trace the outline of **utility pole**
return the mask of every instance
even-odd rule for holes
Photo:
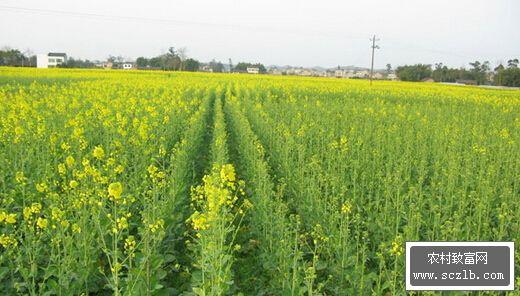
[[[377,37],[374,34],[373,38],[370,39],[371,42],[372,40],[372,47],[371,45],[372,51],[371,63],[370,78],[370,85],[372,85],[373,72],[374,62],[374,57],[375,49],[379,49],[379,46],[376,45],[375,42],[380,40],[375,38]]]

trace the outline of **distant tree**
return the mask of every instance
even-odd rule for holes
[[[148,66],[149,66],[150,60],[144,57],[138,57],[136,60],[136,66],[140,68],[144,68]]]
[[[386,63],[386,73],[387,75],[392,73],[392,66],[389,62],[387,65]]]
[[[520,61],[516,58],[514,59],[512,59],[508,60],[508,68],[518,68],[519,62]]]
[[[125,61],[124,57],[123,57],[120,55],[116,56],[110,55],[109,56],[107,59],[108,62],[112,63],[114,68],[121,66],[121,64]]]
[[[149,61],[148,65],[151,67],[162,68],[164,69],[162,60],[162,56],[156,56],[158,57],[153,57],[149,59]]]
[[[13,49],[9,47],[5,47],[0,50],[0,66],[22,66],[25,57],[24,56],[18,49]]]
[[[520,87],[520,68],[518,68],[518,59],[512,59],[508,61],[508,66],[506,69],[502,64],[495,68],[496,75],[494,76],[494,80],[495,84],[500,85],[514,87]]]
[[[396,69],[396,74],[401,80],[406,81],[420,81],[425,78],[431,77],[432,75],[431,65],[422,64],[418,64],[416,65],[409,65],[401,66]]]
[[[200,66],[200,62],[199,61],[192,58],[189,58],[184,61],[184,69],[185,71],[189,71],[193,72],[198,71]]]
[[[487,75],[490,69],[490,63],[487,61],[481,63],[478,61],[474,61],[476,62],[469,63],[472,68],[470,70],[471,75],[473,80],[475,80],[479,85],[488,82]]]
[[[182,47],[177,50],[177,55],[179,59],[179,64],[180,62],[179,69],[180,71],[184,71],[184,63],[187,58],[187,49],[186,47]]]
[[[29,67],[36,67],[37,63],[37,59],[36,55],[33,55],[29,57]]]
[[[445,72],[447,68],[445,65],[443,68],[443,63],[437,63],[436,62],[435,67],[432,73],[432,78],[437,82],[443,82],[445,78]]]
[[[22,66],[27,66],[31,67],[32,65],[32,58],[33,54],[32,50],[28,49],[27,49],[23,52],[22,57]]]
[[[498,65],[498,66],[494,68],[494,71],[497,72],[505,69],[505,67],[501,64]]]
[[[520,68],[516,67],[518,68],[512,68],[506,69],[502,71],[502,75],[503,85],[513,87],[520,87]]]
[[[94,68],[95,66],[96,65],[92,62],[88,60],[76,59],[72,57],[69,57],[65,63],[59,66],[62,68]]]
[[[267,72],[267,71],[264,65],[259,63],[255,64],[253,64],[253,67],[257,67],[259,68],[259,72],[262,73],[262,74]]]
[[[171,70],[175,71],[180,69],[180,63],[181,65],[180,59],[178,55],[178,51],[174,47],[170,47],[167,53],[161,56],[160,57],[161,65],[160,67],[165,70]]]
[[[264,65],[260,63],[256,63],[256,64],[244,62],[239,62],[234,68],[235,71],[242,72],[246,72],[247,70],[247,68],[255,67],[259,68],[259,72],[262,73],[266,73],[267,70],[266,69]]]
[[[502,71],[506,68],[501,64],[498,65],[498,66],[494,68],[495,76],[494,74],[493,80],[495,81],[493,81],[495,85],[503,85],[501,71]]]
[[[240,62],[235,65],[234,70],[240,72],[245,72],[247,68],[248,67],[252,64],[249,63]]]
[[[214,72],[223,72],[224,66],[220,61],[217,62],[214,58],[209,64],[209,66],[212,70]]]
[[[448,68],[447,66],[442,63],[436,63],[435,66],[434,70],[432,72],[432,78],[437,82],[455,82],[459,79],[472,79],[471,77],[467,77],[467,70],[463,69]]]

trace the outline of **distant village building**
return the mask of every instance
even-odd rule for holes
[[[359,71],[354,74],[354,77],[357,78],[369,78],[370,72],[367,70],[361,70],[363,71]]]
[[[37,57],[37,68],[53,68],[63,64],[67,62],[67,55],[64,53],[49,53],[47,54],[38,54]]]
[[[208,65],[202,65],[204,66],[200,67],[200,71],[205,72],[213,72],[213,69]]]
[[[390,73],[387,75],[387,79],[392,80],[397,80],[397,75],[394,73]]]
[[[298,75],[305,76],[314,76],[314,71],[313,71],[309,69],[301,69],[300,74]]]
[[[134,64],[129,62],[126,62],[122,64],[122,69],[126,70],[130,70],[134,68]]]
[[[381,73],[377,72],[374,72],[372,78],[375,79],[383,79],[384,77],[385,76]]]
[[[340,69],[336,69],[338,70],[335,70],[334,75],[336,78],[344,78],[345,75],[345,71]]]
[[[246,69],[247,73],[252,74],[259,74],[260,70],[258,67],[249,67]]]
[[[111,62],[104,62],[106,63],[102,63],[102,68],[105,69],[112,69],[113,67],[113,63]]]
[[[269,74],[274,75],[283,75],[283,73],[280,69],[274,68],[270,68],[268,71]]]
[[[420,81],[425,82],[435,82],[433,78],[429,77],[423,79]]]
[[[106,69],[112,69],[113,65],[113,63],[111,62],[98,62],[97,64],[96,62],[96,67]]]

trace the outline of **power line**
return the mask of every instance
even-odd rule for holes
[[[129,16],[113,15],[93,13],[76,12],[72,11],[54,10],[47,9],[27,8],[22,7],[6,6],[0,5],[0,10],[8,10],[27,13],[48,14],[53,14],[69,16],[82,17],[98,19],[113,20],[136,21],[170,23],[182,25],[189,25],[212,26],[220,26],[233,27],[233,25],[220,24],[216,23],[202,22],[179,20],[168,19],[154,18],[145,17]]]
[[[47,15],[60,15],[107,21],[126,21],[139,22],[158,23],[162,25],[187,26],[199,26],[214,29],[218,27],[231,30],[243,30],[257,32],[281,33],[304,36],[323,36],[352,39],[363,39],[366,37],[351,35],[347,35],[342,32],[337,32],[311,29],[299,30],[293,30],[286,28],[275,28],[255,26],[248,26],[232,24],[217,23],[193,21],[189,20],[180,20],[161,18],[114,15],[95,13],[69,11],[20,7],[12,6],[0,5],[0,11],[7,11],[21,13]],[[400,50],[428,52],[445,56],[450,56],[472,60],[467,54],[461,54],[451,51],[444,51],[426,48],[415,45],[406,45],[399,41],[395,41],[404,45],[395,47],[385,45],[385,48],[392,48]],[[372,54],[378,47],[372,49]],[[504,54],[499,54],[495,56],[501,56]],[[375,46],[375,42],[373,42],[372,46]]]
[[[285,28],[277,28],[256,26],[219,23],[204,22],[194,21],[147,17],[129,16],[102,14],[97,13],[79,12],[59,10],[44,9],[20,7],[0,5],[0,10],[22,13],[50,15],[59,15],[68,16],[91,19],[114,21],[123,21],[142,22],[178,25],[187,26],[197,26],[208,27],[213,29],[218,27],[233,30],[242,30],[258,32],[260,31],[272,33],[282,33],[307,36],[320,36],[338,37],[352,39],[362,39],[362,36],[347,35],[342,32],[336,32],[320,30],[306,29],[303,31],[297,29],[293,30]]]

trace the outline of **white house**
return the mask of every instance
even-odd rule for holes
[[[64,53],[49,53],[47,54],[38,54],[37,57],[37,68],[51,68],[56,67],[67,62],[67,55]]]
[[[283,74],[282,70],[275,68],[270,68],[268,71],[269,74],[274,75],[283,75]]]
[[[394,73],[390,73],[387,75],[387,79],[392,80],[397,80],[397,75]]]
[[[352,70],[348,70],[338,69],[334,71],[336,79],[337,78],[351,78],[356,77],[354,71]]]
[[[257,67],[249,67],[246,69],[247,73],[252,74],[259,74],[259,68]]]
[[[204,66],[200,67],[200,70],[204,72],[213,72],[213,69],[208,65],[202,65]]]
[[[334,75],[336,78],[340,78],[344,77],[345,71],[341,69],[336,69],[334,73]]]
[[[374,78],[372,79],[383,79],[384,77],[384,75],[383,74],[378,72],[374,72],[372,77]]]
[[[133,68],[134,67],[133,63],[125,62],[127,63],[123,63],[122,65],[122,69],[127,70],[129,70]]]
[[[363,71],[359,71],[355,73],[354,77],[359,78],[368,78],[370,76],[370,72],[367,70],[361,70]]]

